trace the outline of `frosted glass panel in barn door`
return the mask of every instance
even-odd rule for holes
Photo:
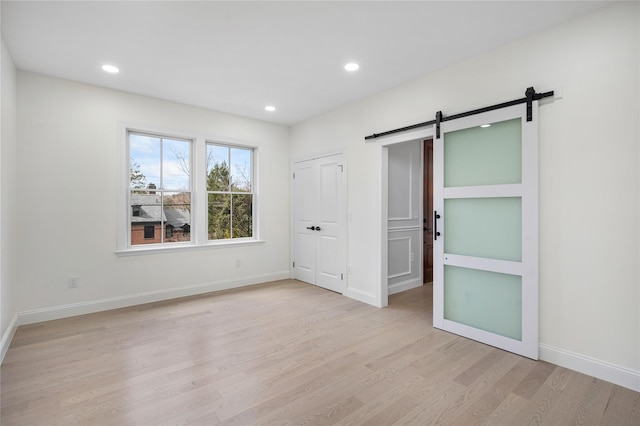
[[[293,261],[294,278],[341,293],[345,290],[345,276],[346,252],[344,248],[346,215],[344,166],[341,154],[295,163],[293,183],[294,191],[294,234]]]
[[[538,225],[537,102],[533,103],[533,120],[526,121],[526,105],[522,104],[441,123],[441,137],[434,139],[434,272],[434,326],[488,344],[534,359],[538,359]]]

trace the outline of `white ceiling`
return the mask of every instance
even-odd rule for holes
[[[282,124],[290,125],[510,42],[603,6],[607,1],[468,2],[400,1],[353,2],[343,1],[254,2],[172,1],[106,1],[40,2],[3,0],[1,4],[3,36],[17,68]],[[116,75],[105,74],[100,68],[105,62],[117,65],[121,71]],[[354,73],[345,72],[342,66],[349,61],[360,62],[361,69]],[[266,104],[276,105],[277,111],[270,113],[263,110]]]

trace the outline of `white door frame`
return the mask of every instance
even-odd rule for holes
[[[342,151],[329,151],[312,155],[297,157],[290,160],[290,222],[290,259],[289,263],[290,273],[290,278],[294,279],[294,269],[293,264],[295,252],[295,230],[294,215],[295,211],[294,182],[293,175],[296,163],[334,156],[341,155],[343,164],[344,186],[342,193],[342,204],[345,210],[344,227],[344,237],[342,243],[341,252],[343,253],[342,266],[344,273],[345,290],[344,295],[348,286],[348,276],[346,268],[347,263],[347,244],[348,226],[347,213],[348,209],[347,188],[346,184],[347,176],[346,174],[348,169],[346,154]]]

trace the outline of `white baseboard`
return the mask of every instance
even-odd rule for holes
[[[388,285],[388,295],[399,293],[405,291],[422,286],[423,285],[422,281],[420,277],[417,278],[401,282]]]
[[[0,365],[3,361],[9,347],[18,325],[18,315],[16,314],[12,319],[7,329],[3,335],[0,344]]]
[[[344,295],[348,297],[359,301],[365,303],[375,306],[379,306],[377,302],[374,294],[360,290],[348,287],[345,292]]]
[[[544,344],[539,344],[539,358],[550,363],[589,375],[615,384],[635,391],[640,392],[640,371],[637,371],[592,358],[576,353]]]
[[[64,305],[26,311],[18,313],[17,325],[23,325],[69,317],[148,303],[195,295],[247,286],[277,280],[288,279],[290,275],[289,270],[276,273],[252,276],[236,280],[206,283],[184,287],[140,293],[136,294]]]

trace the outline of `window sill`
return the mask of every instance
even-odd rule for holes
[[[251,246],[264,244],[267,241],[261,240],[249,239],[247,240],[217,242],[209,242],[201,245],[189,244],[179,244],[168,246],[159,246],[151,247],[147,246],[140,248],[129,248],[122,250],[116,250],[115,254],[120,257],[141,255],[158,254],[182,252],[225,248]]]

